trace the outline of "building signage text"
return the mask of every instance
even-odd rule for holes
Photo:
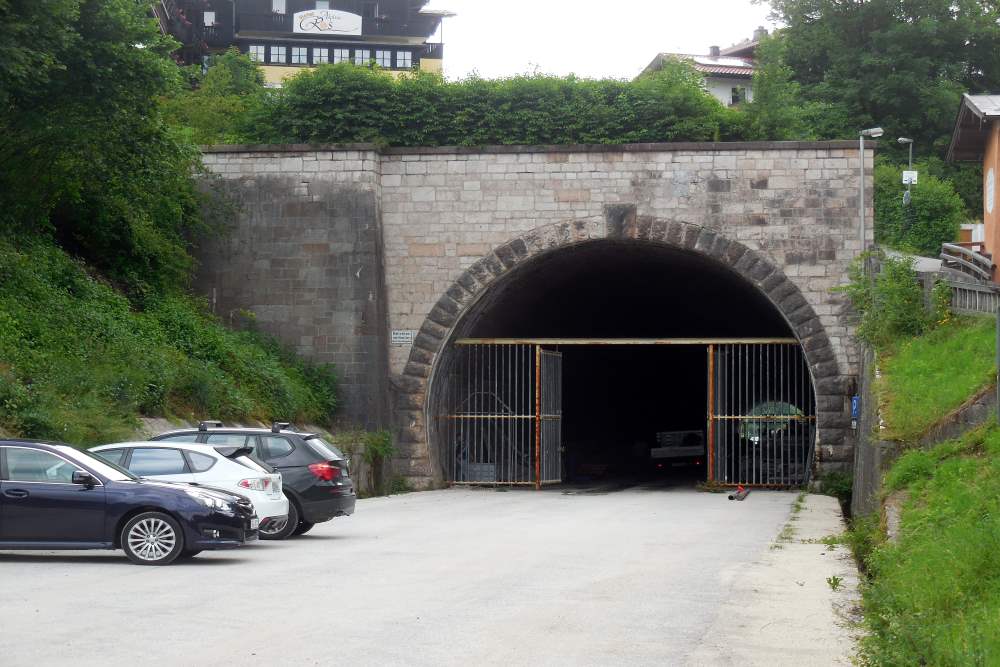
[[[353,35],[362,35],[362,17],[356,14],[335,10],[308,10],[294,14],[293,31],[299,33]]]

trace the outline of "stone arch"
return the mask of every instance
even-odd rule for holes
[[[816,312],[799,289],[770,259],[740,242],[726,237],[720,230],[685,222],[637,215],[633,205],[607,206],[605,216],[570,220],[539,227],[500,246],[465,270],[433,306],[417,335],[402,375],[394,380],[394,414],[402,460],[397,461],[397,474],[439,482],[440,474],[430,447],[430,407],[432,384],[444,350],[463,320],[498,283],[509,277],[526,262],[559,250],[599,240],[620,240],[644,242],[695,253],[722,264],[760,291],[782,316],[801,345],[812,377],[817,409],[817,465],[824,455],[845,444],[847,379],[841,370],[833,346]]]

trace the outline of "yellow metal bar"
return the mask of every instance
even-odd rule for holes
[[[816,417],[812,416],[773,415],[733,416],[729,416],[715,415],[713,418],[717,420],[755,421],[777,421],[781,420],[790,421],[815,421]]]
[[[487,420],[488,419],[512,419],[533,420],[537,418],[537,415],[459,415],[444,415],[442,418],[452,420],[479,419]]]
[[[798,344],[798,340],[791,338],[661,338],[635,339],[601,338],[533,338],[519,339],[495,338],[463,338],[455,341],[454,345],[479,345],[483,344],[500,345],[551,345],[555,346],[584,345],[596,346],[607,345],[687,345],[760,344]]]
[[[713,414],[715,398],[715,344],[709,344],[707,349],[708,359],[708,468],[707,481],[714,482],[715,437],[715,422]]]

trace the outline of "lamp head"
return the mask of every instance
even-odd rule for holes
[[[869,128],[871,129],[862,130],[860,134],[864,137],[878,138],[884,135],[884,131],[882,127]]]
[[[912,138],[900,137],[897,140],[898,143],[903,145],[912,144],[915,142]]]

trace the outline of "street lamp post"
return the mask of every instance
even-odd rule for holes
[[[914,140],[910,138],[901,137],[897,139],[899,144],[904,145],[908,145],[909,152],[908,165],[908,170],[913,171],[913,148]],[[911,195],[910,195],[912,184],[908,179],[906,182],[906,192],[904,195],[904,205],[909,206],[911,199]]]
[[[885,133],[881,126],[860,131],[859,136],[859,174],[860,178],[859,185],[859,226],[860,248],[859,255],[865,252],[866,246],[866,233],[865,224],[866,210],[865,187],[865,160],[864,141],[866,137],[875,138],[879,138]]]

